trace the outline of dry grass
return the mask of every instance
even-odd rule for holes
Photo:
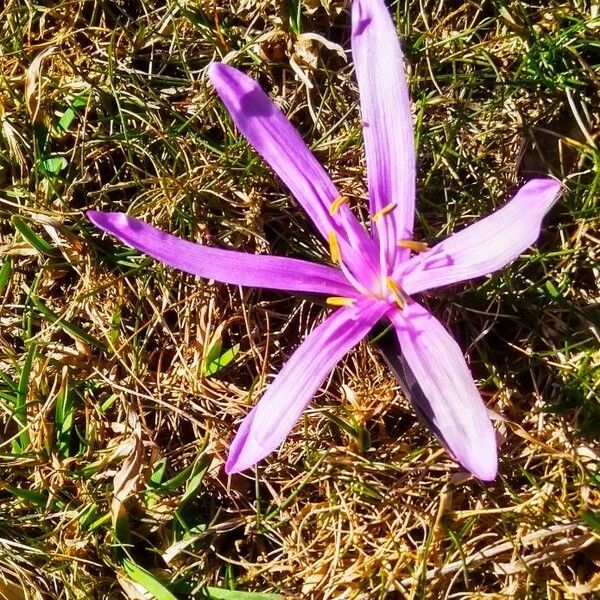
[[[207,83],[204,67],[221,56],[258,78],[302,132],[359,214],[365,213],[364,164],[352,64],[306,34],[317,33],[349,50],[347,1],[217,3],[208,1],[94,0],[35,4],[8,0],[0,14],[0,422],[0,596],[12,599],[139,598],[229,598],[223,589],[278,593],[287,598],[591,598],[600,591],[599,447],[598,254],[600,23],[598,4],[576,0],[549,4],[514,0],[401,2],[394,7],[408,58],[419,149],[419,237],[428,241],[464,226],[500,204],[525,170],[551,171],[564,179],[569,191],[553,210],[537,246],[500,274],[425,299],[469,352],[471,367],[488,404],[496,413],[502,460],[498,482],[485,486],[462,473],[416,419],[374,345],[365,342],[340,365],[280,451],[251,474],[227,479],[221,468],[234,428],[302,338],[321,318],[322,308],[282,294],[217,285],[174,272],[98,234],[82,214],[89,207],[125,211],[184,237],[254,251],[318,259],[326,255],[296,204],[238,134]],[[226,366],[210,365],[206,357],[219,339],[232,360]]]

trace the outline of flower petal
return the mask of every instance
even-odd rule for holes
[[[477,477],[487,481],[495,479],[497,471],[497,451],[495,434],[486,408],[477,389],[458,345],[437,319],[416,302],[409,302],[402,311],[397,311],[389,315],[394,325],[403,356],[429,405],[420,407],[428,421],[433,424],[435,432],[441,437],[456,460]]]
[[[416,163],[412,120],[407,83],[404,72],[404,59],[396,30],[388,10],[382,0],[354,0],[352,8],[352,51],[359,88],[368,175],[370,210],[372,216],[391,204],[396,204],[394,209],[374,222],[374,234],[378,240],[387,265],[393,265],[408,254],[407,250],[397,247],[398,240],[411,240],[414,220]]]
[[[308,404],[336,363],[367,334],[370,329],[389,308],[383,303],[364,299],[356,302],[354,306],[341,308],[331,315],[313,331],[289,359],[261,399],[243,421],[231,446],[225,469],[227,473],[241,472],[255,464],[278,447],[285,439]]]
[[[329,177],[305,144],[296,130],[255,81],[231,66],[221,63],[212,63],[209,68],[210,79],[237,127],[250,143],[280,177],[307,213],[326,240],[332,230],[339,242],[342,258],[349,268],[364,281],[365,269],[370,269],[369,285],[377,273],[378,263],[376,247],[347,206],[341,204],[332,216],[329,211],[331,205],[340,195]]]
[[[178,238],[159,229],[144,223],[123,213],[88,211],[87,216],[98,228],[114,236],[122,242],[168,265],[189,273],[205,278],[238,285],[269,288],[297,292],[309,292],[337,296],[346,296],[353,297],[356,293],[339,270],[327,266],[296,259],[264,255],[258,255],[204,246]]]
[[[399,267],[394,277],[406,293],[412,294],[429,289],[462,281],[491,273],[501,268],[514,259],[535,242],[540,232],[542,219],[557,199],[561,191],[561,183],[552,178],[546,177],[533,179],[524,184],[510,201],[494,213],[452,235],[425,253],[415,256]]]

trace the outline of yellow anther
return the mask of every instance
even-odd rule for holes
[[[343,297],[333,296],[326,298],[326,303],[331,306],[351,306],[355,303],[354,299]]]
[[[392,294],[399,308],[404,308],[405,302],[405,296],[401,289],[392,277],[387,277],[386,281],[388,289]]]
[[[401,240],[397,242],[397,247],[405,248],[417,253],[421,253],[429,250],[429,246],[426,243],[417,241],[407,240]]]
[[[330,204],[328,209],[331,216],[335,216],[341,206],[349,202],[349,197],[341,195],[334,199]]]
[[[397,207],[397,203],[393,202],[388,204],[375,213],[371,218],[373,222],[376,222],[386,215],[390,213]]]
[[[328,236],[329,247],[330,255],[332,262],[336,264],[341,264],[341,255],[339,246],[337,238],[334,231],[330,229]]]

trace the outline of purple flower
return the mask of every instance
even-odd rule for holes
[[[328,243],[334,267],[288,258],[248,254],[198,245],[175,237],[121,213],[88,211],[88,216],[95,225],[130,246],[182,271],[227,283],[325,295],[337,309],[320,324],[298,348],[239,427],[226,464],[227,474],[246,470],[277,448],[284,440],[335,364],[383,318],[392,321],[404,360],[427,400],[427,418],[455,459],[481,480],[494,480],[497,470],[496,438],[488,413],[459,347],[440,322],[412,297],[419,292],[489,274],[505,266],[533,243],[539,235],[542,219],[562,190],[558,181],[545,176],[530,180],[499,210],[429,249],[412,239],[415,198],[415,149],[408,91],[403,72],[403,56],[392,20],[382,0],[355,0],[352,9],[352,50],[360,92],[368,176],[368,187],[372,230],[370,235],[363,229],[336,188],[289,122],[252,79],[226,64],[215,63],[210,66],[209,77],[240,131],[285,183]]]

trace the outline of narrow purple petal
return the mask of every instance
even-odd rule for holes
[[[240,472],[252,466],[273,451],[283,442],[318,389],[339,360],[366,335],[374,324],[389,308],[383,303],[362,299],[353,306],[341,308],[331,315],[313,331],[290,358],[261,399],[243,421],[231,446],[225,469],[227,473]]]
[[[256,255],[235,251],[209,247],[183,240],[122,213],[108,212],[88,211],[87,216],[96,227],[114,236],[122,242],[168,265],[200,277],[238,285],[276,289],[297,292],[309,292],[334,296],[345,296],[352,297],[357,294],[339,270],[327,266],[296,259],[264,255]]]
[[[555,202],[561,191],[561,184],[555,179],[547,177],[533,179],[524,184],[518,191],[512,200],[494,213],[469,226],[438,244],[430,250],[414,257],[400,266],[394,276],[406,293],[411,294],[485,275],[494,272],[516,258],[536,241],[539,235],[543,218]]]
[[[352,271],[364,281],[365,271],[372,270],[369,285],[377,272],[378,259],[376,247],[347,206],[341,205],[332,217],[328,208],[340,194],[327,174],[310,151],[296,130],[255,81],[233,67],[220,63],[211,63],[208,76],[239,130],[256,150],[279,176],[302,206],[325,239],[329,238],[330,230],[334,232],[338,240],[343,260]]]
[[[404,257],[408,255],[408,251],[397,246],[398,240],[411,240],[414,220],[416,163],[412,120],[408,90],[404,72],[404,59],[397,33],[387,8],[382,0],[354,0],[352,8],[352,50],[360,94],[368,177],[370,211],[373,216],[392,203],[397,205],[393,210],[375,221],[374,234],[378,240],[387,265],[393,266]]]
[[[403,310],[389,315],[394,325],[403,356],[429,403],[429,407],[421,407],[456,460],[477,477],[487,481],[495,479],[497,471],[497,450],[495,434],[486,408],[474,383],[459,346],[437,319],[416,302],[409,302]]]

